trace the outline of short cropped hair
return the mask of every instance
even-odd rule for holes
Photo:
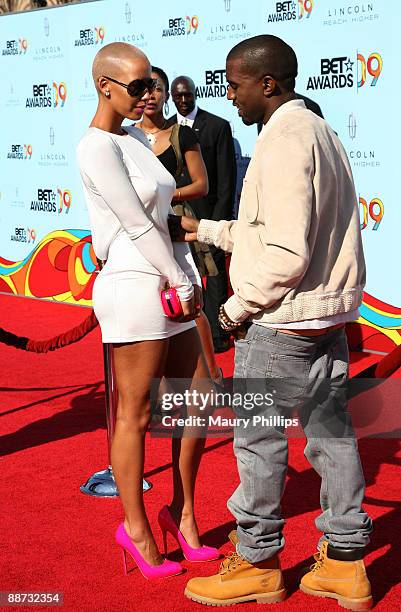
[[[260,35],[242,41],[232,48],[227,57],[227,61],[237,59],[242,60],[242,65],[249,74],[254,75],[259,78],[265,75],[270,75],[280,84],[285,91],[293,91],[295,87],[295,79],[298,73],[298,64],[296,55],[293,49],[281,39],[272,35]]]

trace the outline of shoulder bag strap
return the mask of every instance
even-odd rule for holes
[[[180,177],[184,167],[184,162],[179,142],[179,136],[180,124],[174,124],[173,128],[170,135],[170,141],[174,151],[177,161],[177,167],[176,172],[174,177],[176,181]]]

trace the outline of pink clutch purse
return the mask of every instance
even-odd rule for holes
[[[176,289],[166,285],[165,289],[161,291],[161,301],[163,308],[165,315],[171,319],[175,319],[181,316],[183,312],[179,298]]]

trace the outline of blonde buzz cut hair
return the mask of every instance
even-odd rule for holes
[[[97,52],[92,65],[92,76],[96,89],[99,94],[99,78],[106,75],[117,79],[126,66],[128,67],[134,61],[143,60],[149,63],[147,56],[141,50],[134,46],[127,43],[119,42],[114,42],[103,47]]]

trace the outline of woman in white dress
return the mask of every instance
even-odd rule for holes
[[[94,310],[100,324],[103,343],[113,343],[116,380],[119,398],[115,430],[111,451],[111,463],[125,513],[125,520],[117,529],[116,538],[124,553],[129,552],[145,576],[149,578],[174,575],[182,571],[180,564],[164,560],[160,554],[145,512],[142,491],[145,435],[151,418],[150,389],[153,380],[163,378],[187,378],[211,389],[210,378],[194,319],[199,315],[201,304],[200,279],[186,243],[171,243],[167,222],[175,181],[154,155],[141,131],[134,127],[120,127],[125,117],[136,122],[141,118],[150,93],[154,88],[149,61],[139,49],[124,43],[112,43],[98,51],[93,64],[93,76],[99,97],[98,108],[89,128],[78,145],[77,156],[92,230],[93,248],[98,259],[107,261],[94,283],[93,296]],[[194,487],[205,439],[192,433],[192,437],[174,438],[172,442],[174,491],[171,503],[162,509],[158,518],[164,534],[170,531],[180,543],[187,560],[210,560],[218,556],[218,550],[201,545],[194,515]],[[166,318],[159,295],[167,280],[177,291],[184,313],[179,322]]]

